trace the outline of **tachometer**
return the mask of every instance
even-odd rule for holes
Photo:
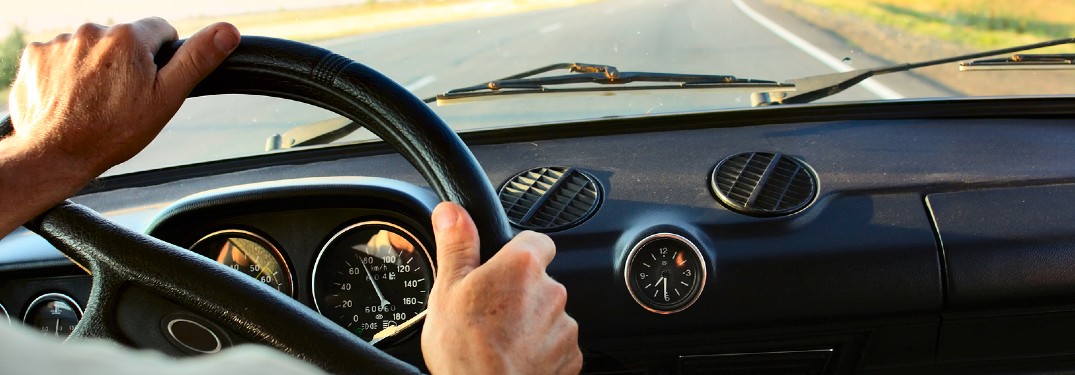
[[[281,252],[265,238],[251,232],[239,230],[225,230],[213,233],[201,239],[192,246],[191,250],[195,252],[215,259],[220,263],[244,273],[280,291],[289,296],[293,296],[293,283],[291,273]]]
[[[400,327],[410,326],[424,311],[435,273],[425,248],[415,236],[398,225],[379,221],[367,221],[347,227],[333,236],[326,244],[315,263],[313,279],[313,293],[315,305],[320,313],[367,341],[385,339],[394,340],[403,338],[410,330],[396,330]]]

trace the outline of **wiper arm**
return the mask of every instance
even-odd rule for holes
[[[667,89],[733,87],[764,88],[783,89],[790,90],[795,85],[766,80],[744,79],[729,75],[715,75],[639,72],[622,72],[613,66],[596,64],[572,63],[559,63],[520,73],[485,83],[451,90],[443,94],[424,99],[427,103],[485,96],[526,94],[556,92],[579,92],[629,90],[656,90]],[[634,82],[673,83],[678,85],[615,86]],[[548,86],[567,85],[571,84],[596,84],[604,87],[551,88]],[[568,70],[569,74],[553,76],[533,77],[537,75],[557,70]]]
[[[1065,38],[1043,42],[988,51],[919,62],[899,64],[874,68],[853,70],[847,72],[819,75],[790,80],[787,82],[795,84],[796,90],[790,93],[786,92],[765,92],[752,94],[752,102],[754,106],[774,104],[790,104],[807,103],[836,94],[865,80],[870,77],[959,61],[999,55],[1058,45],[1075,43],[1075,38]]]

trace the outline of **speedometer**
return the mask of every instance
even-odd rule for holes
[[[398,225],[380,221],[367,221],[347,227],[330,238],[319,255],[314,267],[313,290],[315,305],[321,314],[367,341],[385,338],[400,339],[410,332],[398,328],[411,326],[424,310],[435,273],[425,248],[415,236]]]

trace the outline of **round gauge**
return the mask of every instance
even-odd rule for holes
[[[44,335],[67,338],[75,328],[82,316],[82,310],[71,297],[57,293],[50,293],[38,297],[30,303],[23,320],[27,324],[37,329]]]
[[[289,296],[293,296],[293,283],[291,273],[281,252],[265,238],[251,232],[238,230],[226,230],[213,233],[196,242],[190,249],[195,252],[214,258],[218,262],[248,275],[276,289]]]
[[[365,340],[378,342],[388,339],[386,343],[401,339],[414,330],[403,328],[412,326],[424,310],[435,273],[426,249],[416,237],[399,226],[387,222],[369,221],[349,226],[331,237],[316,260],[313,277],[313,293],[315,305],[320,313]]]
[[[659,233],[647,237],[641,241],[630,251],[625,268],[625,280],[631,296],[641,305],[648,310],[657,313],[666,314],[678,312],[687,308],[698,299],[704,286],[706,275],[705,262],[698,248],[684,237],[669,233]]]

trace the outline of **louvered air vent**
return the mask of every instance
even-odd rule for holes
[[[593,177],[581,171],[566,167],[541,167],[522,172],[507,181],[500,189],[499,196],[511,223],[519,228],[547,232],[565,229],[579,224],[587,219],[596,211],[601,199],[601,190]]]
[[[812,171],[802,162],[794,158],[777,153],[754,152],[735,155],[727,158],[719,163],[714,169],[711,176],[711,188],[722,203],[731,209],[749,215],[767,217],[785,215],[801,210],[811,203],[816,195],[818,183]]]

